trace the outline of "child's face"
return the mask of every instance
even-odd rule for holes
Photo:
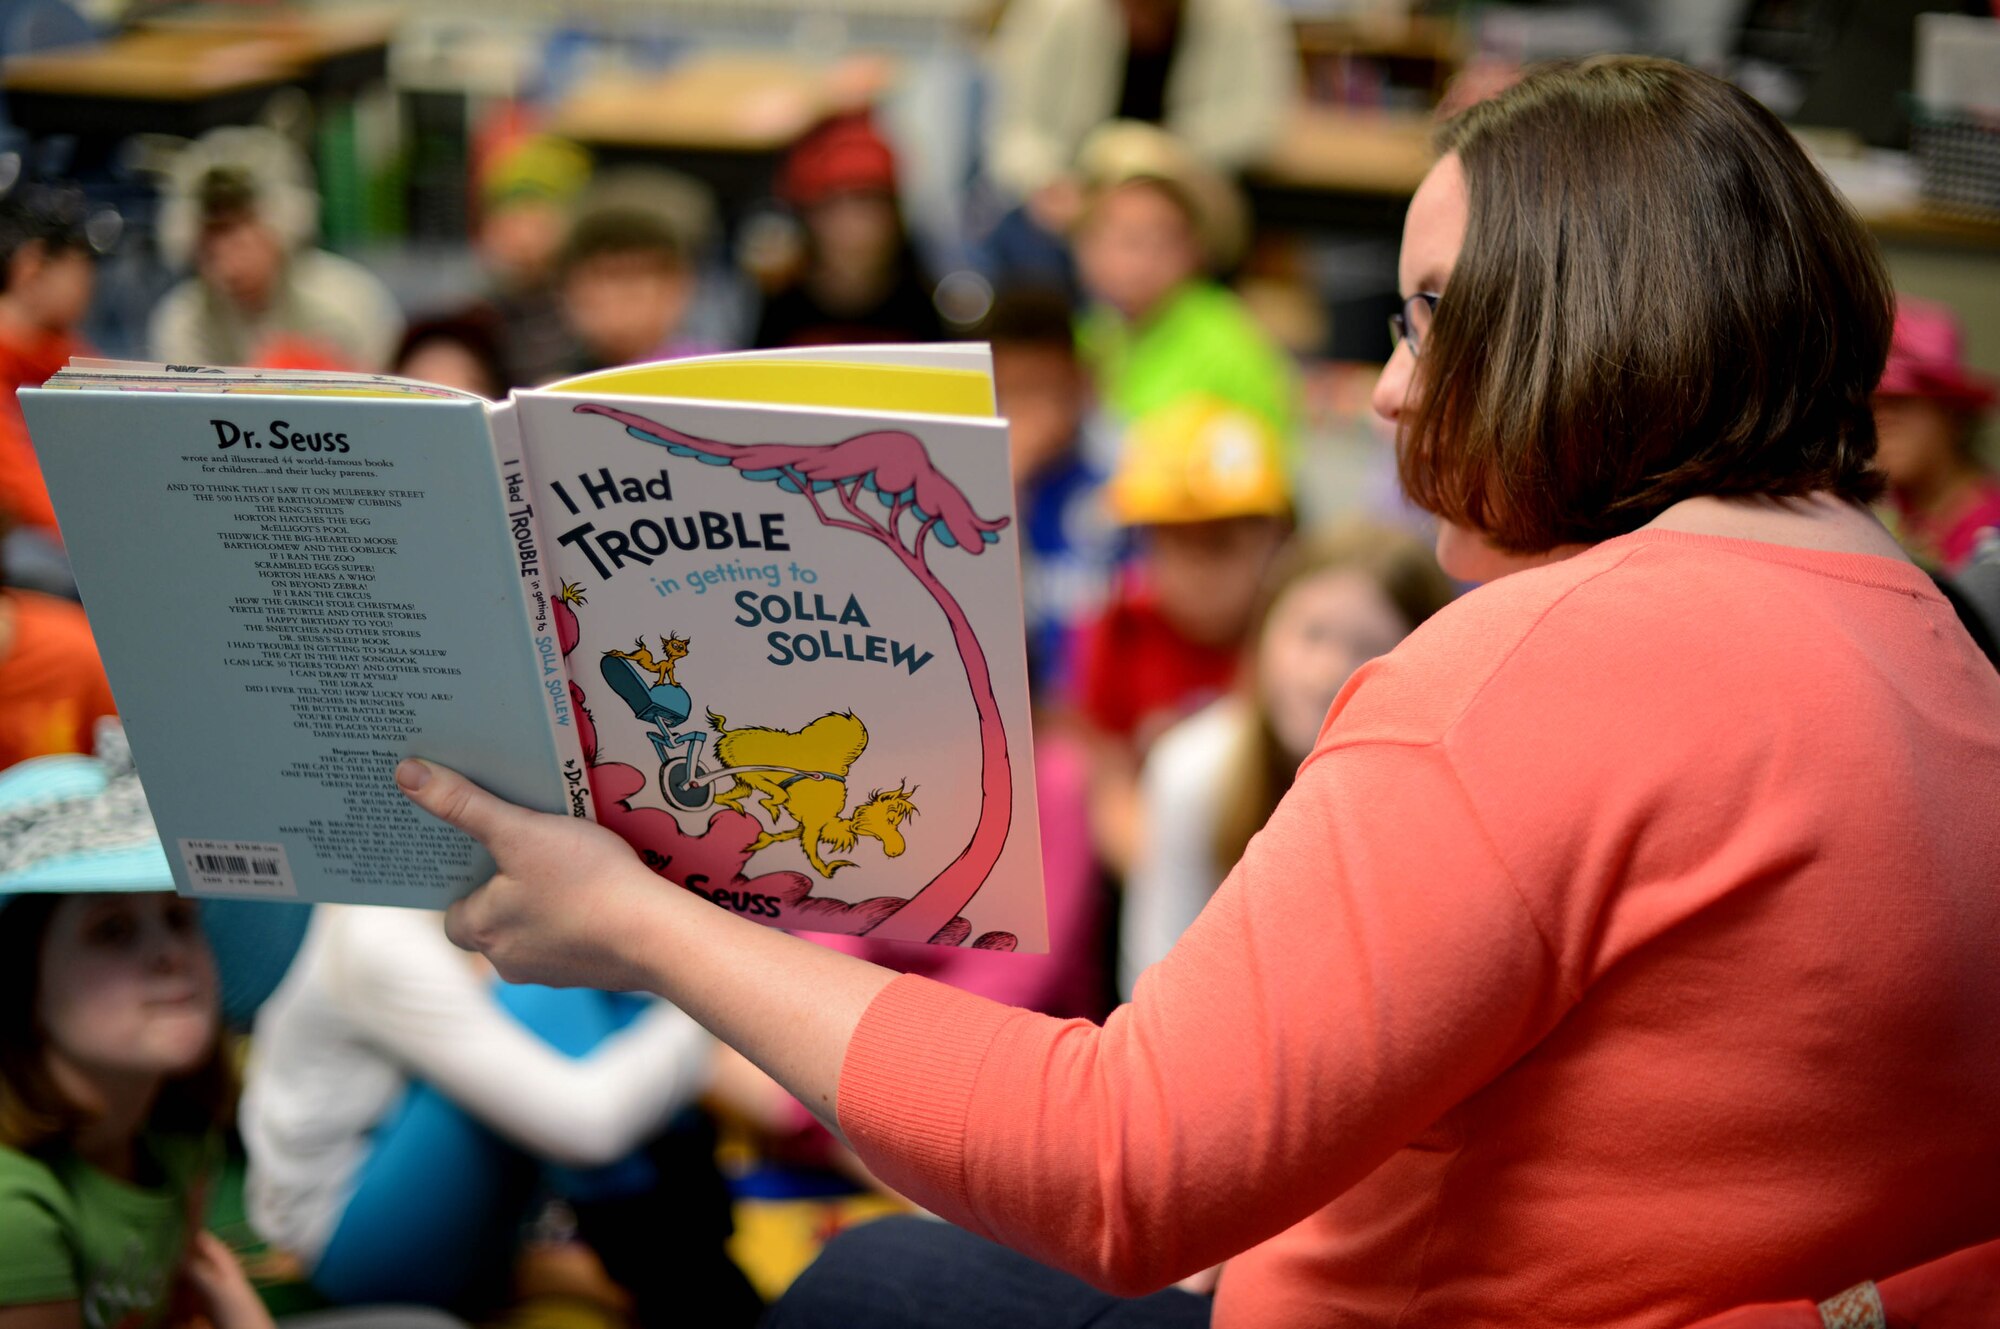
[[[1264,576],[1286,533],[1283,524],[1273,517],[1253,516],[1207,521],[1163,524],[1147,528],[1146,557],[1160,612],[1175,629],[1192,642],[1225,648],[1241,641],[1247,631]]]
[[[1913,488],[1950,474],[1963,446],[1966,424],[1962,416],[1945,403],[1930,398],[1899,396],[1878,396],[1872,404],[1878,435],[1877,466],[1893,488]]]
[[[1016,486],[1037,474],[1063,455],[1072,445],[1079,430],[1084,408],[1084,379],[1074,354],[1066,347],[1025,343],[997,343],[993,348],[994,373],[999,409],[1009,422],[1011,471]]]
[[[1271,608],[1258,644],[1257,687],[1271,727],[1288,757],[1300,761],[1310,752],[1335,696],[1359,665],[1394,648],[1410,630],[1410,625],[1371,577],[1355,570],[1335,568],[1305,577],[1285,590]]]
[[[1133,321],[1145,318],[1173,291],[1202,272],[1202,254],[1195,230],[1181,205],[1160,187],[1143,181],[1114,186],[1093,202],[1075,239],[1075,250],[1081,281],[1091,295]]]
[[[49,1054],[88,1075],[178,1075],[197,1067],[210,1051],[218,1029],[218,987],[213,961],[194,903],[168,893],[108,893],[68,896],[53,911],[43,943],[37,1004]]]
[[[834,194],[804,210],[804,219],[812,234],[819,261],[829,267],[873,269],[885,265],[895,252],[901,231],[897,203],[893,196],[877,191],[853,191]]]
[[[548,280],[565,233],[568,218],[562,206],[549,199],[523,198],[501,202],[489,209],[477,228],[476,245],[481,261],[499,284],[510,289],[535,288]]]
[[[284,263],[284,244],[275,229],[254,218],[247,217],[210,226],[199,244],[198,267],[202,278],[239,309],[254,313],[263,311],[273,299]]]
[[[653,355],[678,332],[692,300],[694,283],[691,273],[682,265],[649,252],[598,254],[575,263],[563,278],[561,295],[567,320],[575,334],[604,365],[614,366],[640,361]]]
[[[21,285],[20,294],[32,318],[43,328],[56,332],[71,330],[81,323],[88,313],[94,291],[95,262],[83,249],[66,249],[52,255],[44,255],[37,260]]]
[[[464,344],[445,336],[434,336],[418,342],[394,370],[398,375],[490,397],[505,395],[503,386],[495,383],[486,364]]]

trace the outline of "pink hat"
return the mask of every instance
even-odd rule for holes
[[[1893,334],[1885,369],[1876,390],[1878,395],[1939,399],[1976,412],[1993,405],[1997,394],[1991,381],[1971,370],[1964,362],[1962,332],[1955,314],[1945,305],[1903,296],[1898,302]]]

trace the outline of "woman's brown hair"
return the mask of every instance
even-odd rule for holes
[[[1892,322],[1892,295],[1874,242],[1777,118],[1731,84],[1665,60],[1618,56],[1540,67],[1498,98],[1467,109],[1442,129],[1440,151],[1456,154],[1466,180],[1470,212],[1463,247],[1423,343],[1398,455],[1403,487],[1419,505],[1516,553],[1602,540],[1640,527],[1673,503],[1696,495],[1795,497],[1822,490],[1858,502],[1879,496],[1869,398],[1883,368]]]
[[[1290,786],[1299,763],[1296,755],[1287,752],[1273,729],[1259,694],[1255,655],[1274,607],[1295,587],[1322,574],[1343,571],[1357,572],[1373,583],[1413,630],[1452,599],[1453,589],[1424,542],[1403,531],[1373,522],[1350,518],[1290,544],[1266,580],[1248,639],[1248,656],[1240,673],[1240,694],[1246,699],[1249,718],[1220,768],[1220,796],[1213,848],[1216,864],[1225,872],[1238,861],[1253,836],[1262,828]]]
[[[37,1011],[44,943],[52,917],[63,895],[30,894],[0,900],[0,1146],[30,1152],[60,1145],[91,1120],[88,1110],[67,1098],[46,1066],[46,1042]],[[203,1135],[227,1122],[236,1089],[218,1030],[217,1041],[202,1062],[191,1071],[166,1081],[148,1123],[150,1129],[172,1133]]]

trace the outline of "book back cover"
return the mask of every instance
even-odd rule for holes
[[[473,401],[61,389],[23,392],[23,405],[134,756],[180,888],[187,893],[441,907],[490,876],[492,863],[471,839],[415,810],[393,787],[392,768],[403,755],[422,755],[456,767],[503,796],[553,813],[568,802],[544,696],[547,684],[523,607],[521,568],[483,405]]]

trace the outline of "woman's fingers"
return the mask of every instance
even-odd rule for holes
[[[474,836],[489,848],[517,818],[534,815],[491,794],[449,768],[415,758],[405,758],[396,768],[395,780],[405,795],[428,813]]]
[[[484,954],[506,979],[561,985],[621,986],[616,979],[621,933],[640,906],[639,896],[658,896],[658,881],[620,837],[588,821],[525,809],[494,795],[448,767],[410,758],[397,766],[396,782],[417,807],[478,839],[493,855],[498,871],[485,885],[446,908],[445,931],[455,946]]]
[[[483,953],[481,918],[485,911],[486,886],[482,886],[472,894],[452,902],[447,908],[445,916],[445,929],[448,939],[460,949]]]

